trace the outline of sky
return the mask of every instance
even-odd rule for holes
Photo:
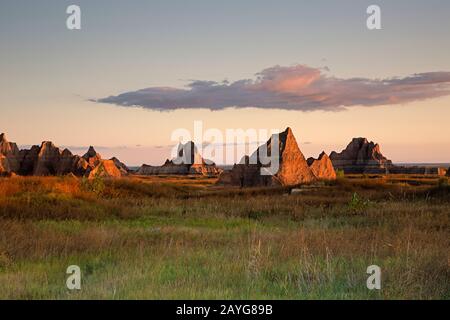
[[[173,131],[183,128],[193,131],[194,121],[202,121],[205,129],[283,129],[291,127],[305,156],[318,156],[321,151],[340,151],[355,137],[365,137],[380,144],[383,154],[395,162],[439,163],[450,162],[450,98],[448,94],[450,78],[450,1],[319,0],[315,1],[215,0],[144,0],[49,1],[1,0],[0,8],[0,132],[5,132],[10,140],[26,146],[50,140],[79,154],[93,144],[105,158],[116,156],[129,165],[162,164],[176,142],[171,139]],[[367,30],[367,7],[372,4],[380,5],[382,30]],[[81,7],[81,30],[68,30],[66,9],[71,3]]]

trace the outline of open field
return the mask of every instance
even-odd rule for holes
[[[349,176],[333,182],[301,188],[292,192],[287,188],[259,189],[222,188],[214,185],[215,179],[187,177],[133,177],[114,180],[85,180],[67,177],[37,178],[0,178],[0,298],[33,299],[176,299],[345,299],[450,299],[450,189],[447,177],[395,176]],[[67,266],[80,265],[82,272],[82,291],[69,291],[65,286]],[[366,287],[366,268],[374,263],[382,268],[382,290],[369,291]]]

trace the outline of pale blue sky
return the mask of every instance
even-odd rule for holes
[[[372,78],[402,77],[416,73],[450,70],[450,1],[422,1],[402,0],[392,1],[338,0],[318,1],[204,0],[118,1],[114,0],[76,1],[47,1],[1,0],[0,5],[0,111],[0,131],[7,132],[10,139],[21,144],[36,144],[45,139],[52,140],[61,145],[85,146],[90,144],[111,147],[143,145],[149,147],[143,151],[133,149],[123,160],[133,164],[162,162],[160,151],[148,149],[153,146],[170,144],[170,131],[180,127],[191,128],[193,120],[204,120],[208,127],[226,128],[230,127],[283,128],[290,124],[300,141],[312,141],[303,148],[306,155],[343,148],[353,136],[362,136],[380,142],[387,155],[395,161],[450,162],[449,97],[444,97],[405,105],[356,108],[337,113],[242,109],[211,112],[207,110],[160,112],[93,103],[87,100],[155,86],[183,87],[191,79],[222,81],[254,78],[254,74],[274,65],[303,64],[314,67],[329,67],[331,75],[341,78],[359,77]],[[368,31],[365,25],[366,9],[369,4],[378,4],[382,10],[382,31]],[[82,31],[66,30],[66,7],[71,4],[80,5],[82,12]]]

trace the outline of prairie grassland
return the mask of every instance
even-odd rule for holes
[[[0,179],[0,299],[275,299],[450,299],[449,249],[450,245],[450,188],[446,179],[399,176],[353,176],[328,183],[305,187],[291,193],[287,188],[247,189],[216,187],[213,179],[186,177],[136,177],[113,180],[88,181],[69,177]],[[82,269],[82,290],[72,292],[66,288],[66,268],[74,263]],[[371,291],[366,288],[366,268],[374,263],[382,268],[382,289]]]

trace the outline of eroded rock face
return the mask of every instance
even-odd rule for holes
[[[82,157],[85,161],[86,160],[90,167],[92,167],[92,168],[98,165],[102,159],[100,154],[96,152],[96,151],[93,146],[90,146],[88,150]]]
[[[120,177],[128,172],[128,168],[115,157],[105,164],[93,147],[90,147],[86,154],[82,157],[73,154],[67,149],[61,150],[49,141],[45,141],[39,146],[33,146],[27,150],[19,150],[16,144],[8,142],[4,134],[0,134],[0,175],[5,175],[9,176],[13,174],[42,176],[59,175],[64,175],[87,176],[101,164],[101,168],[106,168],[106,173],[110,176],[118,176],[116,172],[110,167],[112,163],[120,173]],[[104,170],[99,168],[96,172]]]
[[[12,143],[7,140],[6,136],[3,132],[0,136],[0,154],[2,157],[0,165],[0,172],[2,171],[10,173],[11,172],[18,172],[20,168],[20,153],[16,143]]]
[[[6,176],[10,174],[11,172],[9,165],[8,159],[4,156],[5,155],[0,154],[0,176]]]
[[[218,184],[226,184],[244,187],[259,186],[290,186],[312,182],[316,179],[309,167],[304,156],[300,150],[291,129],[287,128],[285,131],[277,135],[273,135],[266,143],[258,148],[250,157],[244,156],[240,163],[233,166],[232,170],[222,173],[219,178]],[[277,150],[278,155],[272,151]],[[276,164],[271,162],[276,160]],[[270,169],[271,166],[275,170]]]
[[[192,141],[185,144],[179,144],[177,157],[171,160],[167,159],[165,163],[161,166],[142,165],[136,174],[147,175],[186,175],[190,174],[195,175],[206,175],[210,176],[217,175],[222,171],[211,161],[203,158]]]
[[[335,180],[336,178],[336,173],[332,164],[331,160],[325,152],[322,152],[319,156],[318,160],[313,158],[308,158],[307,162],[311,170],[316,178],[320,180]]]
[[[109,159],[114,162],[115,166],[119,169],[122,175],[126,175],[130,173],[130,171],[128,167],[117,158],[116,157],[112,157],[114,158]]]
[[[434,175],[442,176],[445,175],[445,168],[422,166],[402,166],[394,165],[393,162],[382,155],[379,145],[371,142],[364,138],[354,138],[350,144],[340,153],[333,152],[329,155],[335,169],[343,170],[347,174],[411,174]]]
[[[329,155],[335,169],[345,170],[343,171],[348,174],[369,173],[388,173],[391,166],[392,168],[392,161],[383,156],[380,150],[380,145],[370,142],[365,138],[354,138],[346,148],[340,153],[333,152]]]
[[[57,169],[57,174],[59,175],[63,175],[68,174],[73,172],[73,167],[74,163],[73,163],[76,159],[72,153],[68,149],[64,149],[60,155],[60,156]]]
[[[32,149],[24,150],[20,150],[20,158],[21,158],[19,174],[22,175],[33,175],[35,166],[38,160],[38,156],[40,152],[40,147],[35,145],[30,148]]]
[[[446,174],[447,177],[450,177],[450,167],[449,167]]]
[[[119,178],[123,175],[122,174],[120,170],[116,165],[113,160],[100,160],[98,164],[89,173],[88,177],[89,179],[93,179],[97,177],[102,178]]]
[[[62,151],[51,142],[47,141],[41,144],[41,146],[34,146],[28,150],[21,150],[21,162],[19,174],[24,175],[44,176],[59,175],[66,175],[70,173],[80,176],[84,174],[88,166],[86,162],[78,156],[72,154],[67,148]]]
[[[279,186],[283,184],[273,176],[267,176],[261,175],[261,165],[255,164],[251,164],[247,162],[242,163],[242,160],[239,164],[235,164],[231,170],[222,172],[219,177],[217,184],[222,185],[227,185],[243,187],[266,186]],[[250,157],[246,156],[247,160]]]
[[[189,166],[185,165],[177,165],[173,164],[170,160],[166,160],[165,164],[161,166],[155,166],[147,165],[143,164],[137,172],[137,174],[142,175],[187,175],[189,172]]]
[[[68,149],[64,149],[61,155],[60,160],[58,164],[57,175],[70,175],[81,176],[85,175],[88,169],[90,168],[88,162],[84,159],[77,155],[73,155]]]
[[[90,146],[87,152],[81,158],[77,165],[78,168],[84,168],[84,175],[90,179],[97,177],[104,178],[118,178],[127,175],[129,171],[128,167],[118,159],[115,157],[109,160],[104,160],[99,153],[97,153],[93,146]]]
[[[219,174],[223,171],[221,169],[217,168],[215,164],[209,165],[211,164],[193,164],[189,169],[189,174],[195,175],[214,176]]]
[[[88,163],[83,159],[77,155],[73,155],[67,148],[62,151],[51,142],[47,141],[42,143],[41,146],[34,146],[28,150],[21,150],[21,164],[19,174],[24,175],[44,176],[73,174],[77,176],[83,176],[89,168]]]
[[[34,168],[33,175],[37,176],[41,176],[56,175],[60,161],[61,157],[61,153],[60,149],[55,146],[52,142],[46,141],[42,143],[37,159],[37,162],[35,163]]]

